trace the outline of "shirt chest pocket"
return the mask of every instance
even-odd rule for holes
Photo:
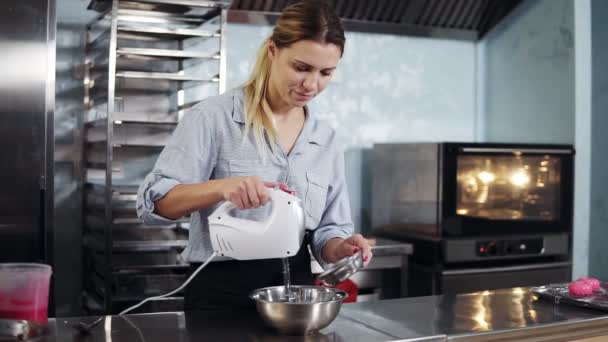
[[[327,198],[328,186],[328,181],[321,173],[313,171],[306,171],[306,192],[305,199],[306,223],[307,228],[312,229],[316,229],[318,226],[324,212]]]

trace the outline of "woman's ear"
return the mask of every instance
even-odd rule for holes
[[[276,45],[273,41],[269,39],[267,46],[269,59],[271,60],[271,61],[275,59],[278,51],[278,49]]]

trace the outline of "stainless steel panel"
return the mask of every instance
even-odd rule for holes
[[[54,248],[55,261],[54,270],[56,309],[56,317],[74,316],[82,314],[81,307],[82,277],[82,211],[82,175],[83,119],[84,105],[82,100],[84,95],[82,65],[84,58],[84,48],[85,36],[84,25],[59,23],[57,30],[57,37],[55,123],[54,179],[55,185],[54,199],[55,203],[54,222],[55,231]]]
[[[56,79],[56,32],[57,28],[56,19],[56,0],[47,0],[46,23],[47,28],[46,33],[46,42],[47,50],[45,55],[47,60],[46,69],[46,74],[45,113],[46,123],[45,151],[44,155],[45,167],[44,177],[41,183],[45,191],[44,202],[44,228],[45,250],[45,260],[57,269],[58,259],[55,258],[55,241],[54,210],[55,204],[54,200],[55,196],[55,173],[54,169],[55,157],[55,107],[56,89],[55,85]],[[55,315],[55,308],[56,302],[55,295],[51,294],[51,307],[49,311],[51,315]]]
[[[376,233],[386,233],[394,227],[405,227],[409,233],[413,231],[432,235],[437,234],[439,218],[437,196],[439,192],[438,187],[438,170],[438,144],[418,144],[414,145],[400,144],[376,144],[373,149],[371,170],[372,176],[371,196],[372,210],[371,220],[372,230]]]
[[[558,268],[569,267],[573,264],[570,262],[554,262],[550,263],[530,263],[521,265],[513,266],[495,267],[473,268],[467,269],[447,270],[442,272],[442,275],[447,276],[458,276],[462,275],[483,274],[495,273],[508,272],[517,272],[524,271],[539,270],[553,268]]]
[[[520,286],[535,286],[553,283],[567,282],[571,277],[571,262],[557,262],[555,263],[529,264],[505,267],[484,268],[476,269],[451,270],[442,272],[441,279],[441,293],[445,295],[471,292],[513,287]]]
[[[52,243],[53,173],[53,150],[52,133],[53,129],[55,64],[55,0],[7,0],[0,2],[0,51],[2,51],[0,69],[0,135],[3,150],[0,156],[0,176],[5,180],[0,195],[0,261],[43,261],[52,262],[52,252],[50,248]]]
[[[518,240],[535,239],[542,238],[544,251],[539,254],[517,254],[509,256],[499,255],[501,256],[478,256],[476,252],[477,248],[477,242],[485,240],[482,238],[450,240],[445,240],[443,248],[445,262],[457,262],[491,260],[502,259],[500,260],[509,259],[554,256],[558,255],[567,256],[569,251],[569,234],[553,234],[555,235],[522,236],[492,237],[487,240]]]

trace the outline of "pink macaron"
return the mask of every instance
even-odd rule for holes
[[[592,285],[586,282],[580,281],[575,281],[571,283],[570,283],[568,287],[569,293],[574,296],[583,296],[590,295],[594,292],[593,291]]]
[[[580,278],[575,281],[577,282],[582,282],[590,284],[592,286],[592,290],[595,291],[599,290],[600,288],[600,282],[598,279],[594,278]]]

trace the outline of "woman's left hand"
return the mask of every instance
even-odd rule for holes
[[[328,241],[324,246],[322,252],[322,256],[325,261],[332,263],[334,263],[345,257],[351,256],[360,250],[364,261],[364,266],[367,266],[370,262],[372,258],[372,253],[371,248],[376,243],[374,239],[366,239],[360,234],[354,234],[354,235],[346,239],[335,238]]]

